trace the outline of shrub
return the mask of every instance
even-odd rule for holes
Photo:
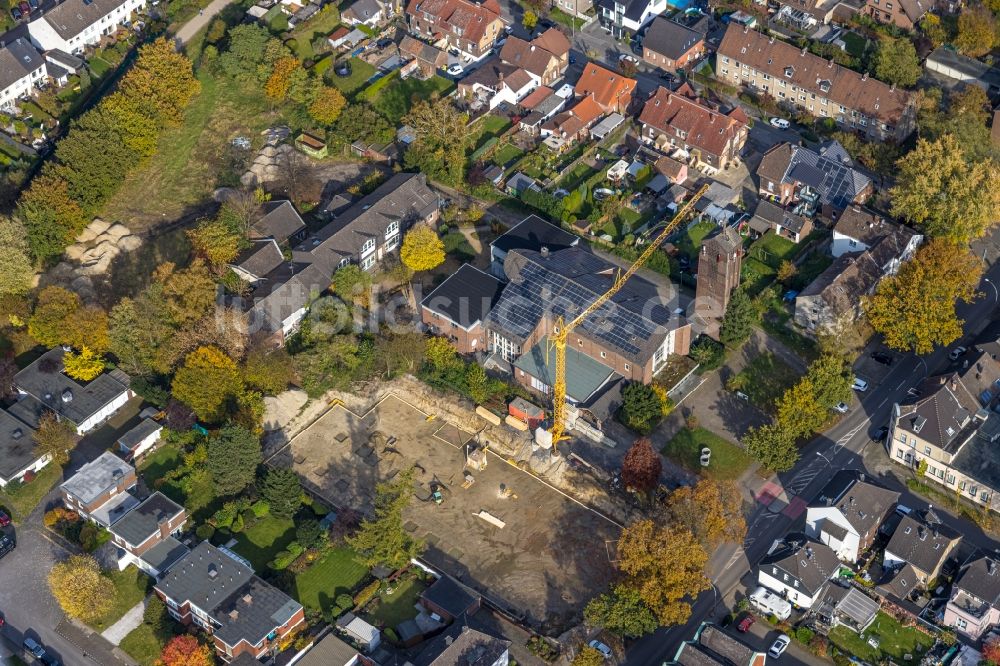
[[[87,520],[80,529],[79,538],[79,542],[84,551],[89,553],[96,549],[98,545],[99,528],[93,523]]]
[[[296,527],[296,539],[306,548],[312,548],[317,546],[321,540],[322,536],[322,531],[317,520],[312,519],[303,521]]]
[[[264,500],[259,500],[251,506],[251,509],[256,518],[263,518],[269,515],[269,507],[268,503]]]
[[[337,595],[335,601],[336,605],[342,608],[347,609],[353,607],[354,601],[351,595],[344,593]]]
[[[304,550],[301,545],[296,542],[291,542],[287,548],[276,556],[270,565],[274,570],[282,570],[286,568],[300,556]]]
[[[371,583],[361,590],[354,598],[354,606],[361,607],[365,605],[375,597],[380,587],[380,581],[375,580]]]
[[[399,638],[397,634],[393,628],[389,627],[383,630],[383,634],[390,642],[395,643],[399,643]]]
[[[803,626],[796,629],[794,633],[796,640],[808,646],[816,633],[812,629]]]
[[[243,514],[237,513],[229,529],[234,533],[242,532],[245,526],[244,523]]]
[[[256,514],[251,509],[247,509],[241,513],[245,528],[251,525],[256,522],[257,518]]]
[[[707,336],[701,335],[690,347],[689,355],[693,360],[699,364],[699,372],[705,372],[720,368],[725,359],[725,350],[724,346]]]
[[[198,539],[203,541],[206,540],[210,540],[215,533],[215,527],[208,523],[204,523],[196,528],[195,533]]]
[[[229,528],[233,523],[237,513],[237,508],[234,502],[227,502],[214,514],[213,519],[216,527],[225,528]]]

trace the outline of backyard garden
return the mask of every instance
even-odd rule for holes
[[[879,612],[871,626],[860,635],[843,626],[836,627],[829,634],[829,641],[840,650],[868,663],[883,663],[890,660],[896,663],[918,663],[921,657],[933,644],[935,640],[932,635],[913,626],[906,626],[885,612]]]
[[[703,427],[688,428],[684,427],[662,449],[663,455],[692,472],[701,473],[715,480],[737,480],[753,461],[744,450]],[[712,450],[709,467],[704,467],[700,464],[701,450],[706,447]]]
[[[764,352],[753,356],[744,369],[729,378],[725,383],[728,390],[741,392],[746,395],[751,403],[763,411],[770,413],[786,390],[796,383],[801,374],[771,352]]]

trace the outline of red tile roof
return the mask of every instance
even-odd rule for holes
[[[706,106],[689,85],[684,83],[675,93],[663,87],[658,88],[655,94],[646,102],[638,120],[644,124],[651,126],[670,136],[678,136],[678,131],[684,134],[683,141],[689,145],[702,149],[714,155],[724,155],[728,143],[736,140],[739,134],[746,128],[746,123],[738,118],[745,117],[741,111],[737,117],[732,114],[723,114]]]
[[[407,13],[425,20],[424,13],[429,14],[435,24],[443,29],[453,33],[456,27],[461,30],[461,38],[468,41],[479,42],[485,34],[487,27],[500,18],[500,12],[496,0],[488,0],[481,5],[465,0],[412,0],[407,7]]]
[[[636,81],[614,72],[592,62],[588,62],[585,66],[582,74],[575,87],[576,95],[591,96],[606,110],[624,110],[631,100],[631,95],[636,86]]]
[[[533,91],[520,102],[521,107],[528,110],[532,110],[536,106],[543,101],[550,95],[553,94],[553,90],[546,86],[541,86]]]

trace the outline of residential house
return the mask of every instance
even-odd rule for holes
[[[943,523],[933,510],[929,509],[919,514],[915,512],[902,517],[884,551],[883,566],[890,569],[898,569],[908,565],[915,575],[914,586],[926,587],[930,583],[937,579],[945,562],[961,541],[961,534]]]
[[[776,541],[758,566],[758,583],[780,594],[797,608],[810,608],[819,600],[821,593],[829,580],[837,574],[841,565],[835,552],[826,545],[809,539],[803,535],[789,534],[782,540]]]
[[[554,5],[562,11],[568,14],[582,18],[587,19],[592,16],[593,0],[555,0]]]
[[[863,12],[878,22],[892,24],[905,31],[914,31],[919,22],[934,6],[933,0],[866,0]]]
[[[599,104],[590,97],[584,97],[567,110],[556,115],[542,125],[540,129],[540,134],[546,141],[546,145],[555,150],[560,150],[572,144],[578,140],[587,139],[588,131],[602,116],[603,112]]]
[[[700,218],[709,220],[720,226],[725,226],[735,221],[735,219],[744,213],[735,205],[740,198],[740,192],[722,182],[713,180],[706,191],[700,199],[696,201],[694,208]]]
[[[474,615],[481,608],[481,596],[477,593],[446,574],[442,574],[435,582],[421,593],[419,603],[440,622],[449,623],[461,617]]]
[[[997,442],[1000,438],[1000,420],[992,410],[1000,393],[1000,362],[996,361],[996,341],[978,344],[965,355],[959,368],[941,375],[929,377],[909,392],[907,398],[893,406],[886,446],[893,461],[919,472],[926,463],[922,478],[934,480],[952,492],[987,508],[1000,510],[997,492],[1000,488],[1000,459],[997,454]]]
[[[672,660],[664,663],[670,666],[766,666],[766,656],[764,652],[759,652],[731,634],[712,624],[702,622],[693,639],[685,641],[681,644]]]
[[[293,663],[299,666],[356,666],[361,663],[358,651],[338,638],[334,633],[330,632],[317,641],[312,643],[297,655]]]
[[[235,299],[249,314],[251,333],[265,335],[277,345],[298,329],[311,301],[328,288],[337,269],[352,263],[358,264],[365,270],[372,270],[378,262],[396,251],[406,230],[416,224],[433,223],[438,219],[440,207],[439,197],[427,186],[425,174],[400,173],[394,175],[370,194],[356,202],[317,231],[309,236],[284,214],[271,225],[261,229],[262,234],[272,231],[268,240],[258,241],[257,252],[266,252],[263,258],[276,267],[255,282],[247,299]],[[284,253],[279,251],[277,238],[287,234],[287,242],[294,243],[290,261],[284,260]],[[248,270],[252,271],[257,264],[252,262]]]
[[[680,23],[662,16],[656,16],[647,30],[642,42],[644,60],[651,65],[667,72],[675,72],[694,66],[705,54],[705,33],[688,27]]]
[[[977,641],[992,628],[1000,623],[1000,566],[994,556],[982,555],[963,565],[952,586],[950,597],[944,609],[943,624],[954,629],[973,641]]]
[[[680,184],[684,182],[688,179],[688,168],[687,163],[665,156],[658,159],[653,165],[656,173],[663,176],[672,184]]]
[[[856,211],[852,208],[845,212],[834,228],[832,251],[836,257],[832,264],[796,295],[794,321],[800,326],[813,333],[836,331],[859,316],[861,299],[872,293],[883,277],[896,274],[903,263],[912,257],[924,237],[905,227],[884,221],[876,222],[876,216],[870,212]]]
[[[639,117],[643,140],[678,160],[715,173],[739,161],[739,156],[748,136],[748,119],[739,106],[725,114],[712,107],[696,93],[690,85],[686,83],[673,92],[664,87],[659,87],[653,95],[647,100]]]
[[[832,22],[847,23],[860,11],[863,0],[778,0],[768,8],[773,9],[776,3],[777,10],[772,20],[778,21],[801,31],[812,32],[819,24],[828,24]]]
[[[604,113],[616,112],[626,114],[632,102],[632,96],[636,88],[636,80],[605,68],[593,62],[588,62],[583,66],[583,71],[575,86],[575,94],[580,97],[591,97],[600,107]]]
[[[77,73],[86,67],[86,63],[81,59],[57,49],[53,49],[45,52],[43,56],[45,60],[46,70],[48,76],[51,80],[55,81],[57,85],[62,86],[67,84],[70,76]]]
[[[154,587],[154,591],[166,604],[170,615],[185,625],[195,624],[212,636],[217,656],[227,663],[245,652],[256,658],[273,655],[287,636],[306,626],[303,606],[255,575],[248,563],[226,550],[217,548],[204,540],[173,565],[168,572]]]
[[[507,666],[511,661],[509,654],[510,641],[496,637],[462,623],[457,623],[428,643],[412,662],[412,666]]]
[[[818,628],[825,633],[839,625],[859,634],[863,634],[875,620],[881,608],[881,600],[873,598],[855,586],[844,586],[831,584],[827,586],[818,603],[813,606],[812,611]]]
[[[796,214],[780,206],[765,199],[761,199],[758,204],[753,216],[749,222],[750,227],[758,233],[763,234],[769,231],[792,242],[797,243],[809,235],[813,227],[811,220]]]
[[[401,70],[401,76],[408,76],[418,71],[421,78],[426,79],[435,75],[438,69],[442,69],[448,67],[448,56],[445,51],[406,34],[399,44],[399,52],[402,57],[413,58]]]
[[[346,26],[341,25],[328,35],[327,40],[332,49],[339,49],[347,44],[349,35],[351,35],[352,30]]]
[[[513,36],[508,37],[498,56],[503,63],[526,71],[533,79],[535,86],[549,86],[563,77],[568,66],[569,41],[561,31],[553,26],[530,41]]]
[[[118,450],[127,460],[135,460],[139,458],[155,445],[159,440],[163,429],[162,425],[150,418],[145,418],[138,424],[125,433],[117,440]]]
[[[107,529],[140,502],[128,492],[137,486],[136,468],[110,452],[104,452],[94,460],[84,465],[60,486],[62,500],[66,508],[76,512],[83,518],[94,522]]]
[[[485,333],[482,326],[483,321],[501,294],[503,284],[499,279],[469,264],[464,264],[421,301],[422,321],[432,334],[446,337],[452,341],[459,353],[467,354],[483,350],[486,346]]]
[[[26,39],[18,37],[0,46],[0,108],[12,113],[18,109],[18,102],[34,95],[37,86],[45,81],[48,74],[46,61],[34,46]]]
[[[356,0],[340,13],[342,23],[351,26],[364,25],[370,28],[375,28],[384,20],[391,16],[391,5],[385,5],[379,0]]]
[[[498,58],[491,58],[459,82],[458,91],[461,98],[478,100],[479,104],[485,104],[491,110],[503,103],[514,106],[528,95],[537,85],[536,81],[526,70],[503,62]]]
[[[995,99],[1000,93],[1000,69],[988,65],[979,60],[960,54],[950,48],[941,46],[927,56],[924,65],[928,71],[958,82],[977,85],[985,90],[991,99]],[[909,2],[918,2],[922,0],[909,0]],[[870,0],[871,3],[878,0]]]
[[[43,469],[52,460],[49,455],[39,455],[34,437],[35,429],[19,419],[6,410],[0,408],[0,489],[6,487],[8,483],[21,481]]]
[[[496,42],[504,33],[506,23],[502,17],[497,0],[489,0],[479,3],[468,0],[410,0],[406,10],[411,31],[415,36],[432,41],[435,46],[444,50],[457,49],[467,61],[477,61],[489,55]]]
[[[845,130],[856,131],[872,140],[905,140],[915,129],[915,109],[913,96],[909,93],[815,55],[784,42],[750,29],[730,24],[718,48],[716,76],[730,85],[741,85],[771,96],[777,100],[808,111],[819,118],[832,118]]]
[[[493,241],[490,245],[491,273],[503,281],[508,280],[504,270],[504,263],[507,253],[513,250],[525,250],[540,251],[543,247],[553,252],[578,245],[580,240],[579,236],[573,234],[532,213]]]
[[[505,185],[506,192],[514,196],[519,196],[529,189],[541,192],[541,188],[534,179],[519,171],[510,176]]]
[[[181,532],[187,520],[186,509],[159,492],[155,492],[132,508],[111,526],[112,541],[119,550],[119,569],[123,570],[132,564],[154,578],[164,574],[190,550],[176,538]]]
[[[900,494],[874,484],[865,475],[854,470],[839,470],[823,489],[818,497],[807,507],[806,520],[806,535],[830,547],[842,561],[853,563],[872,545],[881,524],[894,509]]]
[[[45,52],[55,49],[71,54],[80,54],[88,47],[99,43],[103,37],[112,35],[137,11],[145,5],[145,0],[65,0],[39,15],[28,23],[28,34],[32,43]]]
[[[61,419],[65,419],[73,425],[78,435],[83,435],[102,424],[122,407],[135,394],[129,389],[130,379],[120,368],[104,373],[84,385],[65,374],[63,366],[64,348],[57,347],[45,353],[15,375],[15,386],[20,396],[18,402],[8,408],[10,412],[33,428],[37,428],[39,417],[47,411],[52,411]]]
[[[546,342],[559,317],[570,320],[610,288],[617,272],[614,265],[577,246],[560,249],[544,246],[540,250],[512,249],[507,251],[503,263],[504,274],[509,282],[484,323],[491,351],[518,366],[515,378],[522,385],[544,394],[549,392],[552,381],[554,360],[546,347]],[[572,402],[585,404],[622,379],[648,383],[673,354],[686,354],[690,345],[691,325],[672,313],[677,305],[669,302],[674,295],[661,295],[655,285],[635,275],[613,298],[579,324],[569,342],[567,353],[568,394]]]
[[[552,89],[541,85],[519,102],[521,109],[525,112],[519,123],[519,128],[533,135],[540,134],[542,124],[546,122],[566,106],[566,98],[559,95]]]
[[[821,145],[818,152],[788,143],[776,145],[765,153],[757,170],[759,195],[791,209],[796,213],[809,216],[821,211],[830,218],[854,204],[860,204],[874,193],[874,186],[871,179],[858,169],[842,145],[834,140]]]
[[[598,15],[601,26],[615,38],[620,39],[637,34],[656,16],[665,12],[670,5],[666,0],[596,0]]]
[[[697,260],[697,273],[695,307],[695,315],[708,334],[714,337],[718,336],[719,325],[728,305],[731,294],[739,285],[743,254],[743,239],[733,226],[726,226],[703,241]]]

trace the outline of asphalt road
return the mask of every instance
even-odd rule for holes
[[[925,356],[907,355],[895,361],[890,371],[877,385],[857,396],[850,412],[832,428],[803,448],[800,462],[791,470],[778,476],[777,482],[789,493],[786,501],[800,500],[784,511],[773,512],[766,506],[758,504],[748,518],[748,536],[743,545],[725,544],[713,554],[709,566],[713,576],[714,589],[704,593],[694,602],[691,619],[683,626],[661,629],[631,645],[624,662],[628,666],[651,666],[671,660],[681,642],[691,638],[700,622],[715,620],[729,611],[717,602],[728,596],[766,553],[773,541],[804,522],[804,511],[795,509],[815,498],[834,472],[841,469],[864,469],[862,453],[867,446],[882,446],[871,442],[870,433],[888,422],[893,404],[904,399],[909,388],[930,374],[943,371],[948,365],[948,348],[939,348]],[[960,304],[957,310],[960,318],[966,320],[964,342],[970,341],[991,320],[1000,299],[996,286],[1000,281],[1000,264],[994,264],[985,275],[979,287],[980,297],[971,304]],[[987,550],[993,550],[1000,545],[976,525],[936,508],[943,521],[961,532],[966,542]],[[890,479],[887,484],[902,493],[901,503],[915,509],[926,508],[927,502]]]

